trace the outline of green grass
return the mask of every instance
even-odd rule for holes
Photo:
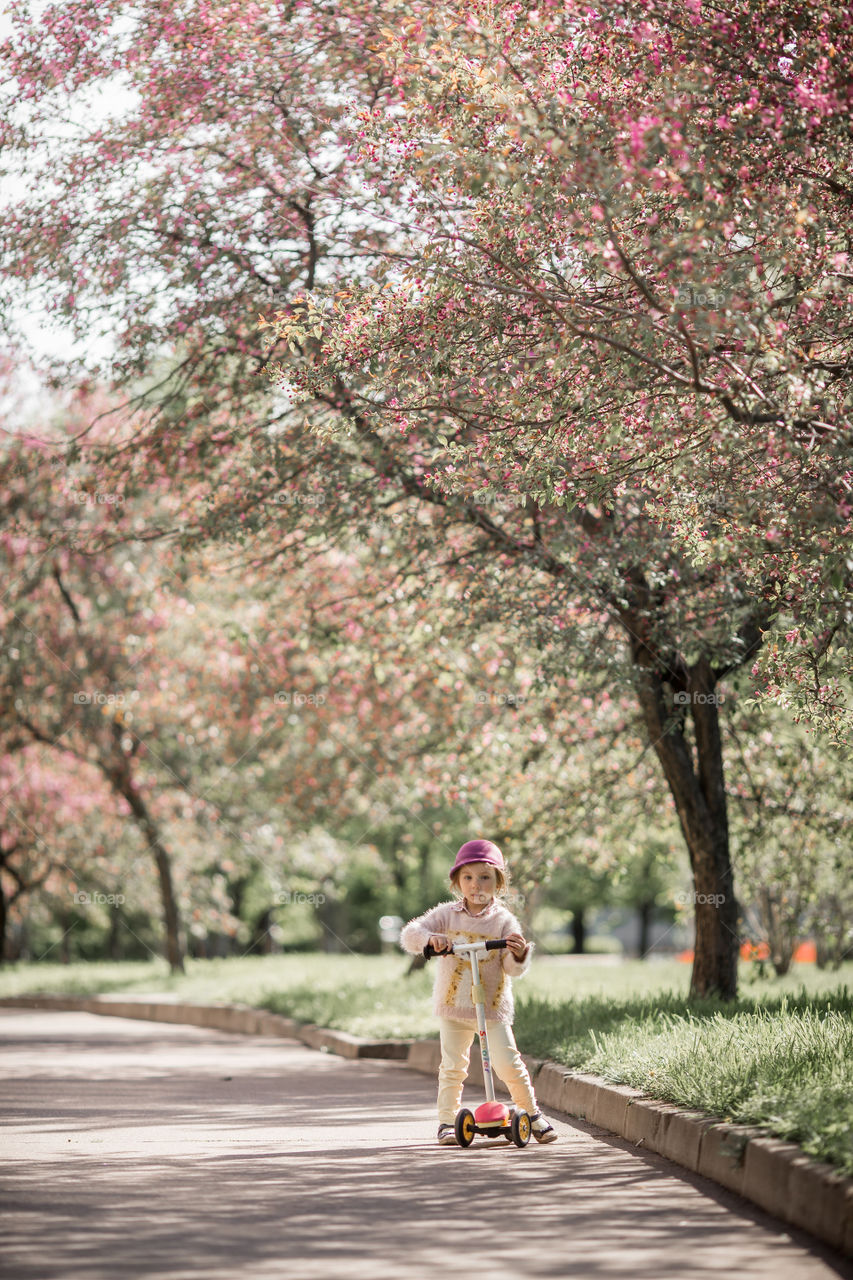
[[[729,1004],[712,1000],[687,1003],[689,967],[677,962],[579,962],[542,955],[522,983],[517,984],[516,1036],[522,1051],[642,1089],[650,1095],[752,1125],[799,1143],[813,1157],[828,1161],[853,1177],[853,963],[834,974],[801,964],[783,979],[759,978],[750,966],[742,967],[740,1000]],[[46,991],[87,994],[113,992],[164,993],[204,1002],[246,1003],[359,1035],[416,1039],[436,1034],[430,1007],[431,972],[406,975],[408,961],[402,956],[294,955],[188,962],[186,975],[171,976],[163,961],[16,966],[0,971],[0,996]]]
[[[729,1005],[712,1000],[687,1003],[683,996],[667,992],[620,1000],[591,995],[571,1002],[552,1003],[536,997],[520,1003],[516,1020],[517,1043],[528,1053],[643,1090],[652,1097],[700,1109],[734,1122],[758,1125],[783,1138],[799,1143],[809,1155],[829,1162],[853,1177],[853,991],[842,985],[831,992],[747,996]]]
[[[201,1002],[243,1003],[361,1035],[405,1038],[435,1035],[435,1022],[430,1013],[430,976],[423,973],[403,979],[409,961],[400,955],[374,956],[296,953],[280,956],[187,961],[185,975],[171,975],[165,961],[80,963],[72,965],[19,965],[0,970],[0,997],[43,992],[78,994],[137,993],[170,995]]]

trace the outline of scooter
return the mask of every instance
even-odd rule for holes
[[[520,1148],[527,1145],[531,1136],[531,1119],[526,1111],[511,1110],[506,1104],[496,1101],[487,1034],[485,1012],[485,990],[480,981],[479,957],[491,950],[505,949],[507,945],[505,938],[471,943],[454,943],[448,950],[436,951],[428,942],[423,953],[426,961],[435,956],[455,954],[469,957],[472,977],[472,997],[476,1013],[478,1033],[482,1059],[484,1083],[487,1100],[473,1111],[463,1107],[455,1117],[455,1136],[460,1147],[469,1147],[477,1134],[490,1138],[504,1137]]]

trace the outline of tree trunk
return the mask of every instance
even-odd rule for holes
[[[124,768],[107,775],[112,783],[127,802],[154,855],[159,881],[165,931],[166,956],[172,972],[184,972],[183,952],[180,937],[181,929],[179,911],[173,885],[170,855],[163,845],[157,826],[134,783],[127,760],[123,759]]]
[[[5,963],[7,955],[7,942],[8,910],[6,894],[2,881],[2,877],[0,877],[0,967]]]
[[[59,946],[59,950],[60,962],[65,965],[70,965],[71,959],[70,938],[77,921],[66,912],[61,912],[59,919],[59,923],[62,930]]]
[[[842,898],[837,894],[828,894],[819,898],[812,922],[812,927],[816,945],[816,964],[819,969],[838,969],[850,951],[847,943],[850,933],[848,914]]]
[[[121,909],[118,904],[114,903],[110,907],[110,925],[108,939],[108,954],[111,961],[118,961],[121,957],[120,935],[121,915]]]
[[[690,668],[674,659],[675,667],[662,670],[660,658],[638,638],[639,627],[631,635],[632,657],[638,674],[638,693],[647,731],[671,791],[690,858],[694,887],[695,929],[694,959],[690,990],[691,998],[716,995],[733,1000],[737,995],[738,917],[730,852],[721,736],[715,676],[705,658]],[[685,735],[688,714],[693,718],[695,750]],[[665,693],[665,684],[672,687],[675,695]]]
[[[638,958],[643,959],[647,956],[649,950],[651,929],[654,909],[656,904],[654,900],[645,900],[638,905],[639,930],[638,943]]]
[[[585,954],[586,930],[585,913],[585,909],[581,907],[573,910],[571,922],[571,932],[573,940],[573,949],[572,954]]]
[[[23,883],[20,877],[16,876],[9,865],[12,857],[19,849],[19,843],[13,840],[6,849],[0,849],[0,966],[6,962],[8,942],[7,938],[10,910],[11,906],[21,894]],[[8,896],[3,881],[3,871],[6,871],[9,876],[17,881],[18,889]]]
[[[777,976],[784,976],[789,971],[796,944],[796,923],[801,913],[797,907],[789,902],[787,906],[781,899],[782,895],[772,888],[765,886],[758,893],[759,916],[766,938],[769,949],[771,963]]]
[[[346,948],[343,936],[347,931],[347,921],[343,904],[338,901],[328,899],[317,906],[316,915],[322,929],[322,948],[325,953],[332,954],[342,953]]]
[[[270,930],[274,922],[273,915],[274,908],[269,907],[257,919],[253,927],[249,950],[250,954],[263,954],[268,955],[272,953],[272,940],[270,934]]]

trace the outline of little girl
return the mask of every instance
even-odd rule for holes
[[[493,1066],[508,1089],[515,1106],[531,1115],[533,1136],[540,1142],[552,1142],[558,1138],[556,1130],[538,1110],[528,1072],[517,1049],[512,1030],[513,1004],[511,977],[521,977],[528,970],[534,946],[523,938],[518,921],[498,899],[508,888],[508,875],[500,848],[491,841],[479,839],[462,844],[448,878],[458,900],[441,903],[406,925],[399,936],[402,948],[411,954],[421,954],[428,942],[438,951],[445,951],[456,941],[474,942],[482,938],[505,938],[507,949],[487,952],[480,963],[481,981],[485,988],[489,1044]],[[454,1121],[461,1104],[463,1086],[468,1070],[471,1044],[476,1033],[476,1015],[472,999],[470,966],[464,958],[448,955],[435,960],[434,1012],[439,1020],[442,1054],[439,1072],[438,1103],[438,1144],[455,1145]]]

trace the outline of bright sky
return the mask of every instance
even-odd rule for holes
[[[69,326],[32,298],[15,310],[15,320],[36,362],[51,357],[70,362],[87,354],[98,359],[108,355],[112,345],[109,336],[90,334],[83,340],[75,340]],[[108,94],[103,92],[81,104],[88,125],[99,117],[103,119],[122,108],[123,100],[129,105],[133,94],[124,86],[115,83]],[[0,178],[0,207],[19,198],[26,193],[26,180],[11,174],[3,174]],[[14,30],[6,5],[0,11],[0,41],[8,38]],[[37,11],[46,7],[47,0],[31,0],[31,7]],[[76,132],[75,124],[57,121],[57,129],[61,132],[64,124],[71,132]]]

